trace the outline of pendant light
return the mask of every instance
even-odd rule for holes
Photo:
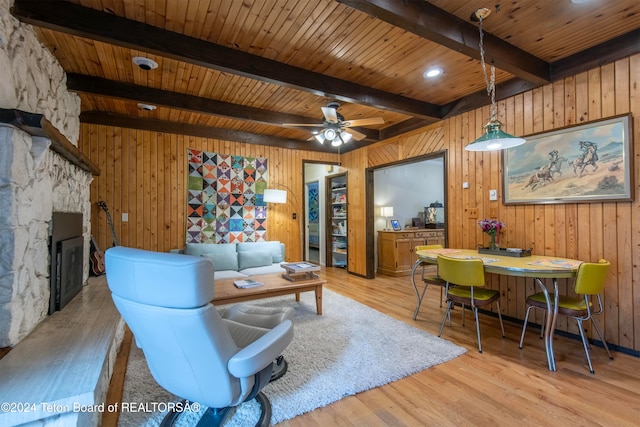
[[[482,8],[477,10],[471,15],[471,19],[479,22],[479,43],[484,81],[487,88],[487,92],[491,99],[490,118],[486,125],[483,128],[485,132],[482,136],[466,146],[464,150],[473,151],[494,151],[513,147],[526,143],[525,139],[508,134],[501,129],[503,125],[497,118],[497,106],[495,100],[495,67],[492,62],[490,69],[491,71],[489,79],[487,76],[483,43],[483,38],[482,21],[492,12],[487,8]]]

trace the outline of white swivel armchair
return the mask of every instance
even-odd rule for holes
[[[262,423],[268,426],[272,407],[261,390],[271,380],[274,362],[293,339],[293,327],[287,311],[242,305],[240,309],[230,310],[226,319],[220,316],[216,308],[211,304],[214,294],[213,265],[207,258],[147,251],[119,246],[106,251],[106,275],[115,305],[132,331],[136,342],[143,351],[152,375],[159,385],[183,399],[200,404],[209,408],[201,419],[210,425],[221,425],[232,408],[255,397],[262,406]],[[174,422],[180,414],[169,412],[164,422]]]

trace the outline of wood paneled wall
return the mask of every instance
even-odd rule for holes
[[[186,186],[187,148],[248,157],[265,157],[269,159],[269,186],[284,184],[294,192],[295,197],[289,197],[287,204],[269,204],[268,239],[285,242],[287,261],[301,260],[300,230],[303,196],[302,170],[303,160],[310,160],[332,163],[339,161],[337,154],[293,150],[195,137],[97,125],[82,124],[80,149],[99,166],[102,172],[91,184],[92,217],[92,233],[103,250],[112,245],[112,235],[104,211],[97,206],[96,201],[105,201],[111,214],[117,236],[121,245],[151,250],[167,251],[173,248],[182,248],[186,240]],[[122,222],[122,213],[128,213],[128,222]],[[292,219],[292,213],[297,213],[297,219]]]
[[[477,224],[478,218],[470,218],[468,208],[477,207],[479,218],[489,217],[492,209],[507,224],[502,245],[532,248],[535,253],[595,261],[603,257],[611,261],[612,267],[605,291],[605,314],[599,318],[608,342],[640,352],[640,164],[640,54],[628,58],[499,102],[499,114],[507,132],[526,135],[621,114],[633,113],[634,202],[504,206],[501,201],[488,201],[488,189],[498,189],[501,197],[501,153],[468,153],[463,146],[482,135],[482,127],[489,115],[488,107],[459,115],[406,136],[383,142],[338,156],[324,153],[298,151],[233,142],[83,124],[80,147],[103,171],[91,185],[92,202],[105,200],[111,210],[121,245],[163,251],[183,246],[185,239],[186,147],[228,154],[269,157],[271,182],[283,183],[294,190],[298,200],[302,201],[302,161],[309,160],[331,163],[339,161],[348,170],[349,212],[349,271],[366,276],[366,168],[444,150],[448,151],[448,240],[451,247],[474,248],[485,239]],[[288,204],[271,206],[269,238],[287,243],[287,260],[300,260],[299,222],[290,218],[295,211],[301,219],[302,207],[294,207],[292,198]],[[536,291],[533,280],[490,275],[490,286],[501,291],[503,313],[509,316],[524,318],[525,296]],[[103,212],[94,204],[92,227],[102,249],[111,245],[110,232]],[[558,328],[577,334],[575,324],[560,319]],[[571,292],[571,283],[562,282],[561,292]],[[121,222],[122,212],[129,213],[129,222]],[[462,189],[462,182],[470,182],[470,189]]]
[[[495,216],[506,223],[502,246],[533,248],[534,253],[594,261],[606,257],[612,264],[604,295],[606,313],[597,319],[603,325],[607,342],[640,352],[640,199],[640,54],[582,73],[499,102],[499,117],[508,133],[527,135],[622,114],[632,113],[634,202],[580,203],[537,205],[502,205],[501,152],[481,153],[464,151],[464,146],[479,137],[489,116],[488,107],[456,116],[406,137],[390,140],[342,155],[342,165],[349,170],[350,219],[349,234],[350,271],[365,276],[365,241],[356,237],[365,235],[364,186],[364,169],[444,149],[448,151],[447,173],[448,177],[448,239],[450,247],[473,248],[488,242],[477,224],[478,219],[489,217],[494,209]],[[490,287],[501,290],[503,314],[521,319],[525,317],[525,296],[537,291],[532,279],[490,275]],[[575,323],[560,318],[558,328],[577,334]],[[499,201],[488,201],[489,189],[499,189]],[[560,292],[572,292],[572,284],[562,281]],[[478,218],[471,218],[468,210],[475,207],[478,211]],[[462,189],[462,182],[470,182],[469,189]],[[363,205],[354,206],[359,200]]]

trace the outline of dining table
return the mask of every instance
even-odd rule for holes
[[[523,256],[515,250],[506,255],[490,253],[481,253],[475,249],[438,248],[440,249],[428,249],[416,251],[417,258],[412,270],[411,281],[415,291],[417,299],[416,314],[420,307],[426,288],[419,292],[415,279],[415,272],[422,264],[437,264],[438,255],[467,259],[476,258],[482,260],[485,272],[502,275],[533,278],[546,298],[547,308],[546,324],[544,330],[544,340],[549,371],[556,371],[556,367],[553,349],[553,338],[558,312],[558,279],[567,278],[576,278],[578,267],[583,261],[572,259],[542,255],[531,255]],[[553,286],[553,290],[551,294],[542,279],[551,279]],[[506,252],[505,248],[499,252]]]

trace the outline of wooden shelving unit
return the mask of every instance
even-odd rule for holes
[[[347,268],[348,262],[348,234],[347,230],[348,220],[347,174],[343,173],[326,177],[327,209],[327,241],[331,243],[327,246],[327,252],[326,263],[327,267],[336,267]]]

